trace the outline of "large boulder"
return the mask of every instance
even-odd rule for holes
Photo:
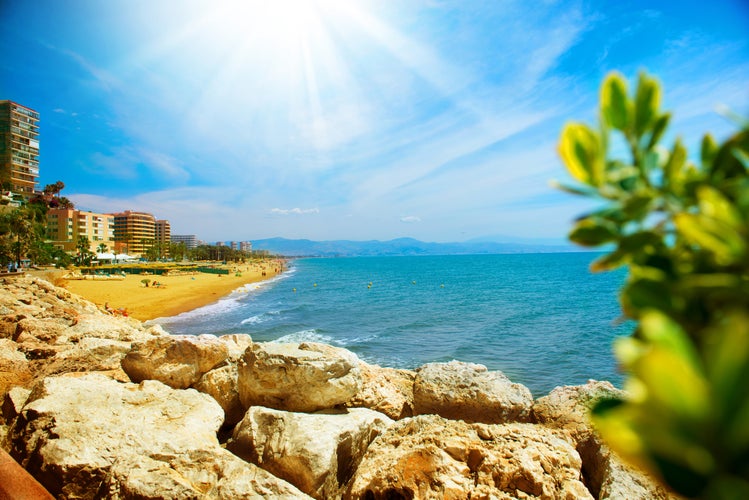
[[[339,498],[343,488],[351,477],[370,443],[394,422],[379,412],[362,408],[354,408],[346,410],[327,410],[311,414],[290,412],[255,406],[249,409],[243,420],[235,429],[232,440],[228,443],[228,449],[251,462],[297,486],[302,491],[317,499]]]
[[[500,371],[488,371],[484,365],[452,361],[448,363],[429,363],[417,369],[414,385],[414,415],[435,414],[451,419],[487,423],[523,422],[529,421],[533,399],[529,389],[521,384],[513,383]]]
[[[254,343],[245,353],[239,364],[238,390],[241,401],[245,408],[253,406],[262,406],[289,411],[310,412],[346,404],[357,394],[361,386],[361,373],[357,356],[347,350],[316,343]]]
[[[220,447],[215,434],[223,421],[223,411],[213,399],[194,390],[174,390],[157,381],[145,381],[141,384],[119,383],[100,374],[85,374],[78,377],[69,376],[48,378],[35,387],[12,428],[9,436],[12,455],[54,495],[59,498],[229,498],[225,491],[242,491],[240,497],[274,496],[299,499],[303,494],[290,485],[250,464],[245,463]]]
[[[0,398],[6,394],[12,387],[28,385],[32,379],[32,374],[30,365],[24,353],[18,350],[18,344],[12,340],[6,339],[0,339]]]
[[[205,373],[228,361],[229,353],[229,348],[227,343],[212,335],[175,335],[156,337],[147,341],[135,343],[132,349],[122,360],[122,367],[133,382],[139,382],[145,380],[158,380],[173,388],[187,388],[198,382]]]
[[[625,396],[624,392],[613,386],[610,382],[589,380],[585,385],[557,387],[546,396],[539,398],[533,405],[532,413],[534,421],[547,427],[562,430],[568,433],[583,461],[583,472],[589,488],[597,499],[662,500],[676,498],[661,486],[649,475],[627,464],[607,447],[595,431],[590,418],[590,411],[596,402],[605,398],[620,398]]]
[[[461,421],[451,421],[435,415],[426,415],[401,420],[397,422],[371,444],[354,476],[344,498],[429,498],[452,499],[478,498],[509,499],[523,498],[564,499],[593,499],[581,480],[581,463],[579,455],[562,434],[546,428],[524,423],[500,424],[471,424]]]
[[[415,374],[413,371],[383,367],[360,362],[360,368],[362,375],[362,388],[349,403],[350,407],[362,407],[372,409],[380,412],[395,420],[413,416],[414,403],[413,398],[413,390]]]
[[[228,427],[236,424],[244,417],[245,409],[240,400],[237,385],[238,372],[237,365],[233,363],[228,364],[211,370],[204,374],[197,383],[193,385],[193,388],[214,398],[219,404],[225,412],[225,420],[224,425]]]

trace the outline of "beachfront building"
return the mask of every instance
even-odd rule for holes
[[[171,241],[171,228],[168,220],[156,220],[155,227],[155,235],[156,245],[159,250],[159,257],[168,257],[170,254],[169,249],[169,245]]]
[[[9,100],[1,100],[0,105],[0,190],[19,194],[28,199],[34,194],[39,174],[39,115],[36,111]]]
[[[105,245],[108,252],[114,248],[114,217],[110,214],[103,214],[73,209],[55,208],[50,208],[47,213],[47,237],[51,244],[67,252],[75,252],[80,238],[85,236],[89,241],[89,250],[96,253],[100,252],[101,245]]]
[[[115,248],[117,253],[124,253],[135,256],[144,256],[147,249],[154,245],[156,240],[156,220],[153,214],[128,210],[124,212],[113,214],[114,218],[114,230]]]
[[[199,245],[199,241],[195,235],[181,235],[171,234],[171,242],[176,244],[183,243],[188,250],[194,249]]]
[[[243,241],[241,242],[240,243],[240,251],[245,252],[252,252],[252,243],[248,241]]]

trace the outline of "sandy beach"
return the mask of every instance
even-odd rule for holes
[[[263,265],[253,264],[229,265],[224,267],[230,271],[228,275],[220,275],[197,272],[188,274],[168,275],[126,275],[122,280],[67,280],[65,286],[68,290],[93,302],[104,309],[105,305],[113,310],[126,310],[128,315],[142,321],[163,317],[172,316],[213,303],[239,289],[246,284],[268,279],[276,275],[281,266],[280,261],[268,261]],[[143,279],[155,280],[161,284],[157,287],[144,287]]]

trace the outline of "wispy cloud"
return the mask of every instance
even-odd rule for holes
[[[410,224],[417,223],[421,222],[421,218],[417,216],[410,215],[408,216],[404,216],[400,217],[400,221],[404,223]]]
[[[291,215],[298,215],[319,214],[319,208],[307,208],[309,209],[296,208],[288,209],[272,208],[267,212],[274,215],[280,215],[284,216]]]

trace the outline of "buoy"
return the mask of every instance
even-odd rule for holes
[[[293,289],[294,294],[297,290],[296,288],[293,288]]]
[[[412,284],[415,285],[416,283],[415,279],[413,282],[412,280]]]
[[[318,286],[317,283],[314,283],[313,287],[317,287]]]

